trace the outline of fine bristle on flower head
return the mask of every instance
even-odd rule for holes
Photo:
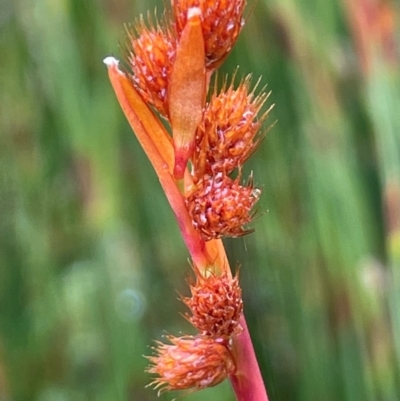
[[[182,300],[190,310],[191,314],[185,314],[186,319],[191,323],[205,336],[218,337],[223,337],[227,338],[233,335],[239,334],[242,330],[239,321],[243,311],[242,291],[239,284],[238,275],[232,277],[225,272],[219,275],[209,270],[204,274],[194,268],[196,275],[196,282],[190,285],[191,297],[182,297]]]
[[[216,339],[199,336],[188,336],[180,337],[168,336],[169,344],[158,342],[154,348],[155,355],[147,357],[150,361],[151,365],[147,370],[151,373],[157,376],[149,385],[159,390],[159,394],[165,391],[178,390],[198,390],[217,385],[235,371],[235,366],[227,344],[221,339]]]
[[[133,29],[128,29],[127,48],[127,57],[128,71],[133,83],[140,93],[145,101],[153,106],[164,116],[168,116],[168,100],[167,93],[169,80],[176,54],[177,42],[176,38],[167,24],[167,20],[165,18],[165,24],[161,25],[157,22],[153,24],[149,21],[147,26],[142,17],[135,24]]]
[[[221,171],[225,174],[229,174],[235,169],[242,166],[258,146],[259,142],[263,136],[258,134],[263,123],[268,114],[269,110],[259,116],[259,113],[267,98],[268,94],[255,95],[256,86],[251,90],[251,77],[247,76],[235,90],[233,82],[228,86],[224,84],[219,94],[214,92],[205,109],[203,119],[197,130],[195,151],[193,157],[194,173],[196,177],[201,177],[207,174],[214,174]]]
[[[198,230],[205,241],[225,237],[240,237],[253,231],[243,227],[251,221],[253,214],[251,210],[260,197],[261,190],[253,187],[251,178],[248,186],[243,186],[239,184],[239,179],[233,180],[221,172],[213,176],[204,176],[196,185],[195,190],[190,193],[186,198],[186,204],[194,226]]]

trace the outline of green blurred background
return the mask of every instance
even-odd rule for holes
[[[110,86],[102,59],[109,55],[121,56],[118,42],[124,42],[124,25],[139,15],[162,5],[162,0],[0,0],[0,401],[157,400],[156,392],[144,387],[150,380],[144,370],[152,341],[169,332],[176,335],[192,330],[179,314],[186,310],[177,299],[177,291],[187,294],[188,256],[170,210],[155,175],[124,118]],[[276,104],[268,122],[278,121],[248,165],[263,193],[253,235],[225,242],[232,265],[240,264],[246,314],[271,401],[394,401],[400,399],[400,100],[399,3],[374,0],[257,0],[236,47],[221,70],[231,72],[238,64],[243,75],[251,72],[273,91],[269,101]],[[228,382],[217,387],[188,395],[184,400],[234,401]],[[171,400],[174,395],[164,394],[160,400]]]

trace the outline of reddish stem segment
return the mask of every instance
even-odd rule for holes
[[[268,401],[268,396],[263,381],[254,350],[246,322],[245,317],[241,316],[240,323],[244,331],[233,340],[233,351],[237,370],[235,374],[230,376],[230,380],[237,399],[239,401]]]

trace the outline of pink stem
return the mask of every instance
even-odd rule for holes
[[[236,363],[236,373],[230,376],[230,381],[237,399],[237,401],[268,401],[268,396],[263,381],[254,350],[244,315],[241,316],[240,323],[243,329],[243,332],[233,340],[233,351]]]

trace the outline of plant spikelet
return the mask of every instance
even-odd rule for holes
[[[165,391],[178,390],[198,390],[214,386],[222,381],[235,371],[235,366],[228,347],[221,338],[220,340],[201,336],[188,336],[180,337],[168,336],[169,344],[158,342],[154,348],[155,356],[146,357],[150,360],[151,365],[148,369],[149,372],[158,376],[148,385],[153,385],[155,389],[159,389],[159,394]]]

